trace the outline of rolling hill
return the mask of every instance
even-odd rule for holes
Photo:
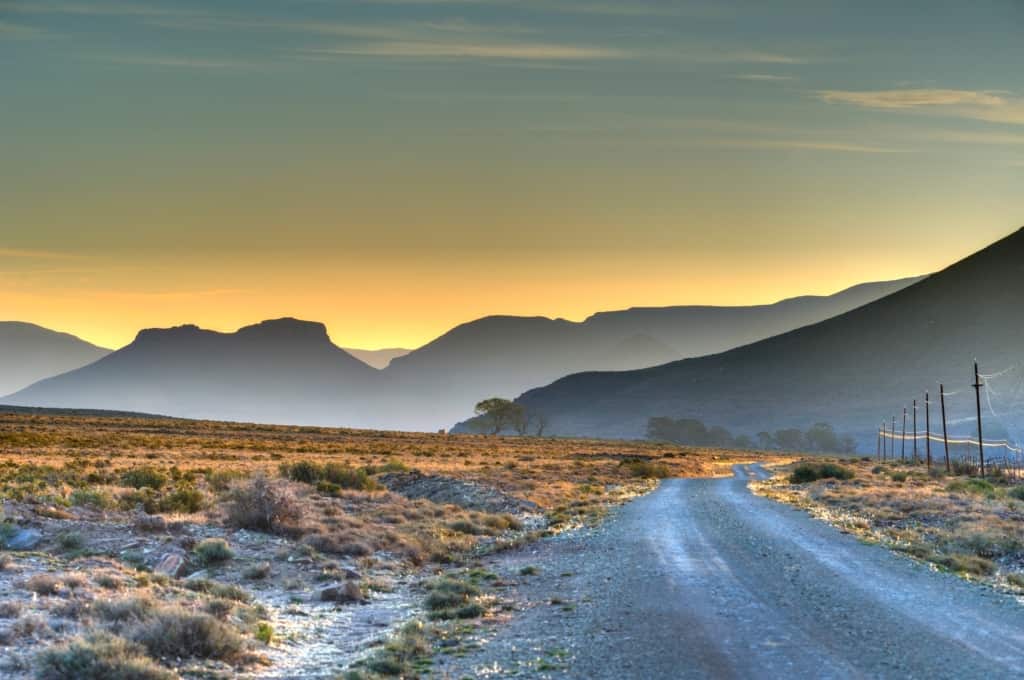
[[[345,347],[344,351],[370,366],[377,369],[384,369],[396,358],[409,354],[412,350],[401,348],[388,348],[376,350],[370,350]]]
[[[75,369],[93,362],[110,353],[110,350],[92,345],[70,334],[53,331],[34,324],[12,321],[0,322],[0,395],[10,394],[37,381]]]
[[[652,416],[693,417],[746,433],[827,422],[855,434],[874,452],[876,430],[883,417],[898,412],[914,398],[923,399],[924,389],[936,390],[940,381],[958,393],[949,403],[954,416],[969,417],[973,403],[971,363],[976,356],[989,371],[1019,371],[1024,355],[1024,319],[1019,312],[1024,282],[1024,233],[1023,229],[936,274],[884,298],[830,319],[726,352],[633,371],[580,373],[523,394],[518,402],[548,417],[550,434],[616,437],[643,437],[647,419]],[[1021,410],[1001,414],[1001,428],[1020,427]]]

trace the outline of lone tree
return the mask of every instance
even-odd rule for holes
[[[512,426],[517,429],[522,428],[526,419],[523,407],[507,399],[493,397],[477,403],[474,410],[479,418],[481,429],[488,430],[490,434],[495,435]]]

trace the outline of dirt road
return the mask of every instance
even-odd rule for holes
[[[995,678],[1024,676],[1024,608],[1013,598],[964,581],[853,538],[794,509],[749,493],[747,479],[766,474],[756,466],[736,467],[734,479],[668,480],[655,492],[620,509],[598,529],[546,540],[525,553],[494,559],[488,566],[511,577],[526,565],[539,568],[539,575],[521,577],[510,595],[523,608],[508,625],[494,627],[492,638],[464,657],[444,660],[436,670],[447,677],[699,678]]]

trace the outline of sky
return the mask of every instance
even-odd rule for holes
[[[114,348],[130,342],[139,328],[193,323],[222,331],[281,315],[324,321],[337,344],[368,348],[421,345],[459,323],[490,314],[545,315],[579,320],[596,311],[637,306],[762,303],[804,293],[830,293],[852,284],[934,271],[1024,225],[1024,2],[863,1],[687,2],[576,0],[166,0],[0,0],[0,318],[36,322]]]

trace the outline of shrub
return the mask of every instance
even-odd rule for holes
[[[233,559],[234,555],[226,540],[219,538],[209,538],[203,540],[194,548],[193,552],[198,562],[204,566],[208,566],[225,562]]]
[[[966,480],[957,480],[952,482],[946,486],[946,491],[953,493],[964,493],[982,495],[991,498],[995,498],[995,489],[991,483],[981,479],[968,479]]]
[[[184,584],[186,588],[195,592],[200,592],[208,594],[212,596],[243,603],[247,603],[252,600],[252,596],[241,587],[231,584],[222,583],[207,579],[188,579]]]
[[[93,612],[100,619],[109,623],[116,624],[132,623],[141,621],[157,607],[153,599],[144,596],[119,599],[104,599],[96,600],[93,606]]]
[[[892,481],[902,483],[906,481],[908,477],[908,472],[892,472],[891,477]]]
[[[349,489],[371,491],[379,488],[377,482],[369,477],[366,468],[355,468],[337,463],[329,463],[324,466],[324,479],[345,489]]]
[[[1015,499],[1024,501],[1024,485],[1021,485],[1010,488],[1007,492],[1008,496]]]
[[[145,466],[126,471],[122,475],[122,483],[126,486],[132,487],[137,489],[148,488],[159,490],[167,483],[168,479],[167,475],[153,467]]]
[[[237,658],[245,646],[243,638],[231,627],[208,614],[189,611],[178,607],[169,607],[158,611],[128,630],[127,637],[145,647],[151,655],[158,657],[174,657],[231,660]]]
[[[661,479],[669,477],[671,473],[668,467],[663,464],[656,463],[649,461],[637,459],[628,459],[621,462],[620,466],[625,468],[631,476],[640,478]]]
[[[158,507],[161,512],[195,513],[204,508],[207,501],[205,495],[191,484],[185,484],[178,487],[172,492],[162,497],[158,502]]]
[[[324,478],[324,470],[322,466],[310,461],[299,461],[291,464],[281,464],[282,475],[292,480],[309,484],[314,484]]]
[[[246,483],[241,483],[233,487],[227,510],[228,522],[235,527],[255,530],[272,532],[280,529],[282,524],[296,520],[301,517],[301,511],[293,496],[285,489],[274,487],[265,477],[259,476]]]
[[[833,463],[802,463],[794,469],[789,478],[790,483],[795,484],[800,484],[807,483],[823,479],[831,479],[846,480],[851,479],[855,476],[853,471],[840,465]]]
[[[84,547],[84,539],[80,533],[72,531],[67,531],[58,535],[57,540],[58,544],[63,551],[70,551],[79,550]]]
[[[270,645],[274,638],[274,630],[272,625],[265,621],[260,621],[257,625],[255,635],[256,639],[267,645]]]
[[[40,680],[65,680],[71,678],[78,680],[174,680],[178,675],[161,667],[147,657],[142,646],[105,633],[99,633],[86,638],[80,638],[48,648],[38,655],[36,663],[36,677]]]
[[[428,594],[424,602],[425,607],[442,618],[455,618],[455,612],[460,608],[470,604],[473,598],[479,595],[479,588],[471,583],[448,577],[439,577],[428,584]]]
[[[951,462],[951,468],[954,475],[961,476],[973,476],[978,474],[978,466],[970,462],[961,460],[956,460]]]
[[[113,503],[109,495],[99,490],[91,489],[76,489],[71,494],[69,498],[71,505],[79,507],[92,507],[98,509],[104,509],[112,507]]]
[[[267,578],[271,572],[271,564],[268,562],[261,562],[246,569],[243,574],[244,578],[251,580],[261,580]]]
[[[25,585],[27,589],[39,595],[54,595],[60,590],[61,582],[58,578],[51,574],[42,573],[34,575],[28,579]]]

